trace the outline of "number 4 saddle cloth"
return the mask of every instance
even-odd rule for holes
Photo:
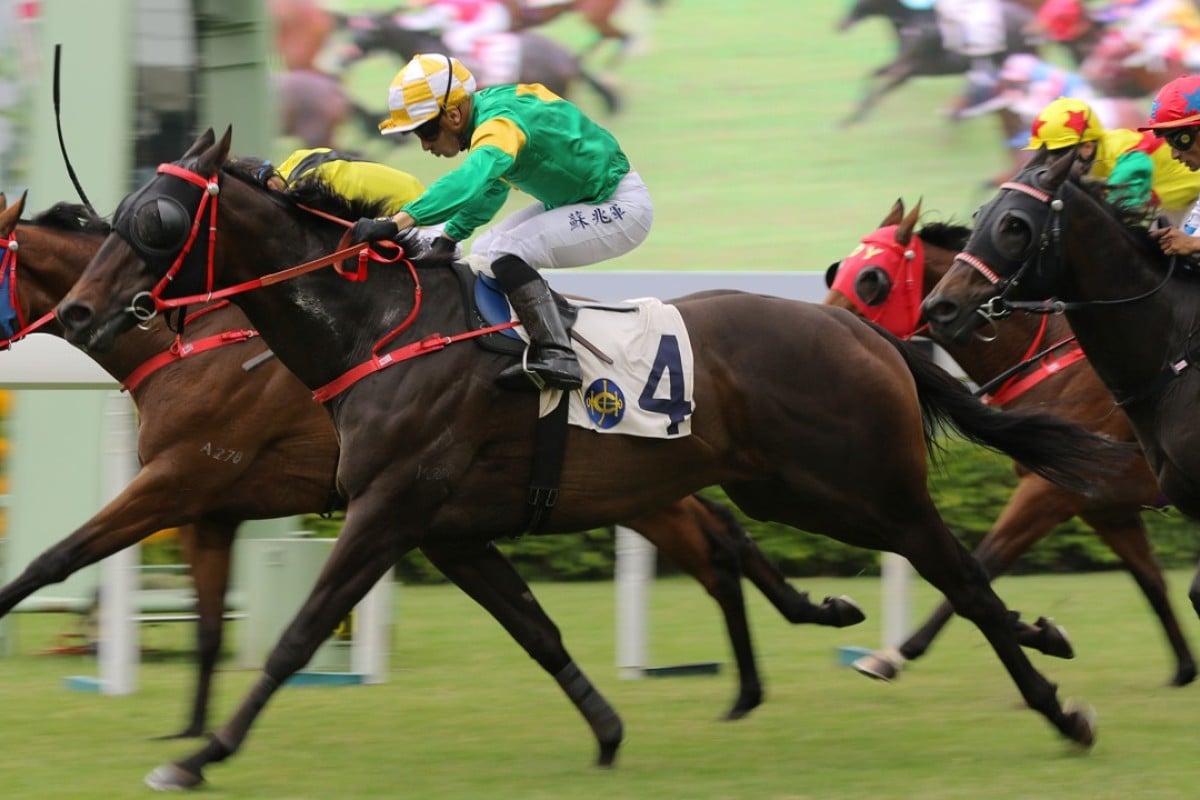
[[[583,388],[572,392],[569,400],[568,423],[598,432],[657,438],[676,438],[689,435],[695,403],[693,396],[693,353],[686,327],[677,309],[653,297],[623,301],[621,310],[579,303],[572,342],[583,373]],[[557,406],[563,390],[547,389],[540,394],[540,413],[543,417]],[[523,327],[515,329],[526,339]]]

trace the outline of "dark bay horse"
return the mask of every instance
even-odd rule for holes
[[[1075,151],[1056,159],[1041,153],[977,213],[976,228],[954,264],[922,304],[924,313],[938,338],[963,343],[987,322],[1016,310],[1065,314],[1089,362],[1129,419],[1161,491],[1187,516],[1200,520],[1200,431],[1194,423],[1200,391],[1195,340],[1200,312],[1200,287],[1193,266],[1165,256],[1142,224],[1139,212],[1123,211],[1107,201],[1100,186],[1070,177]],[[1200,613],[1200,572],[1188,592]]]
[[[201,750],[153,771],[146,781],[160,790],[201,785],[206,766],[234,755],[271,696],[305,663],[336,624],[403,552],[417,546],[454,553],[459,570],[476,569],[495,556],[492,540],[519,534],[529,526],[528,481],[533,465],[538,396],[496,389],[492,378],[512,360],[455,337],[467,336],[459,278],[447,258],[434,255],[392,264],[339,263],[364,246],[336,249],[346,228],[312,216],[228,162],[232,132],[217,139],[210,129],[184,155],[120,204],[111,234],[56,311],[70,341],[89,350],[103,350],[137,321],[163,307],[194,302],[192,293],[233,297],[282,362],[324,399],[339,437],[338,486],[348,502],[345,524],[311,594],[279,640],[243,704]],[[667,430],[690,414],[691,434],[670,439],[609,435],[573,427],[568,432],[557,500],[540,533],[575,531],[635,516],[702,487],[719,484],[746,513],[862,546],[899,552],[983,632],[1025,699],[1060,735],[1087,748],[1095,738],[1090,710],[1060,704],[1055,686],[1030,664],[983,569],[951,534],[933,506],[926,487],[927,450],[940,423],[1005,452],[1043,474],[1079,489],[1129,457],[1128,448],[1109,443],[1053,416],[989,409],[918,350],[841,309],[733,291],[712,291],[673,300],[694,348],[692,406],[676,337],[658,341],[669,395],[642,393]],[[555,625],[528,599],[512,604],[505,628],[551,673],[590,726],[599,746],[598,764],[612,765],[624,734],[620,717],[564,651]],[[373,212],[343,202],[338,218],[351,219]]]
[[[896,43],[895,54],[890,61],[874,69],[868,76],[866,90],[851,112],[839,123],[843,128],[862,122],[884,96],[913,78],[965,74],[970,67],[970,59],[945,47],[934,10],[910,8],[898,0],[856,0],[844,16],[838,21],[837,30],[844,33],[866,19],[881,17],[892,27]],[[995,57],[997,68],[1010,53],[1037,53],[1037,42],[1030,32],[1029,26],[1034,17],[1033,11],[1019,3],[1002,0],[1005,31],[1005,49]]]
[[[1022,554],[1064,522],[1078,515],[1124,563],[1159,619],[1176,661],[1170,685],[1183,686],[1196,679],[1196,664],[1170,602],[1165,579],[1151,547],[1141,513],[1159,503],[1159,488],[1144,458],[1136,458],[1125,471],[1085,495],[1057,486],[1017,464],[1018,484],[1001,514],[973,553],[993,577],[1005,572]],[[1135,442],[1132,426],[1082,353],[1063,317],[1017,315],[996,321],[983,336],[972,337],[966,344],[938,340],[976,385],[990,388],[986,401],[1004,408],[1034,408],[1049,411],[1117,440]],[[904,204],[898,200],[877,231],[870,233],[830,277],[833,286],[825,302],[853,310],[905,339],[927,332],[918,305],[946,273],[971,234],[968,227],[942,223],[925,224],[919,231],[920,203],[905,215]],[[954,612],[945,601],[900,647],[862,656],[853,666],[871,677],[890,679],[898,675],[906,661],[922,657]],[[1072,656],[1052,626],[1040,625],[1019,633],[1023,644],[1054,656]],[[1200,607],[1200,597],[1192,596],[1193,605]]]
[[[341,504],[333,488],[339,448],[327,413],[276,359],[261,360],[268,352],[236,305],[222,304],[190,320],[182,343],[158,319],[120,339],[109,352],[92,352],[97,362],[128,389],[139,411],[138,454],[141,466],[136,478],[97,514],[38,557],[0,591],[0,617],[33,592],[164,528],[178,527],[196,589],[198,679],[189,719],[177,736],[198,736],[204,731],[212,678],[222,644],[224,599],[228,585],[234,536],[242,521],[327,511]],[[739,580],[743,572],[790,622],[842,626],[863,620],[863,613],[847,598],[828,598],[818,606],[792,587],[743,530],[729,510],[695,495],[629,519],[624,523],[650,540],[668,560],[698,580],[718,604],[727,626],[739,676],[738,692],[724,718],[740,719],[762,702],[763,693]],[[28,222],[20,221],[25,197],[8,206],[0,195],[0,243],[19,242],[18,255],[3,265],[17,289],[19,315],[31,329],[65,295],[112,228],[79,205],[59,204]],[[508,587],[507,561],[496,553],[491,570],[465,571],[437,546],[423,548],[432,561],[494,613],[498,612],[492,595],[471,584],[494,582],[496,598]],[[192,356],[166,359],[159,369],[146,371],[146,365],[191,347]],[[62,334],[56,322],[42,328],[48,333]]]

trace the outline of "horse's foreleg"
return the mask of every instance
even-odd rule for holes
[[[1091,522],[1097,533],[1122,560],[1131,573],[1161,623],[1176,659],[1176,671],[1170,682],[1172,686],[1184,686],[1195,680],[1197,672],[1196,664],[1170,602],[1165,579],[1155,556],[1140,518],[1135,515],[1123,525],[1115,525],[1108,521]]]
[[[144,467],[120,493],[95,515],[72,533],[37,556],[16,578],[0,589],[0,616],[6,615],[22,600],[42,587],[62,581],[78,570],[141,541],[156,531],[185,522],[169,494],[151,472]]]
[[[342,531],[311,592],[268,656],[262,673],[231,718],[210,739],[204,747],[182,760],[160,766],[145,777],[146,784],[157,790],[175,790],[195,788],[204,782],[203,770],[209,764],[225,760],[238,751],[254,722],[276,691],[305,664],[351,610],[407,549],[397,546],[397,537],[390,535],[377,524],[372,529],[358,521],[351,510]]]
[[[559,630],[537,602],[528,586],[505,557],[490,542],[477,547],[424,547],[423,552],[437,568],[493,616],[541,667],[553,677],[590,726],[596,738],[599,750],[597,762],[599,766],[611,766],[623,738],[623,725],[616,712],[575,663],[563,645]]]
[[[229,581],[233,542],[239,522],[218,522],[207,519],[181,529],[179,537],[185,560],[189,564],[197,599],[196,647],[197,651],[197,681],[189,718],[184,728],[179,732],[158,738],[165,739],[184,738],[200,736],[205,730],[212,681],[223,640],[225,602]]]
[[[865,120],[872,109],[884,96],[910,79],[913,74],[911,67],[898,62],[894,62],[879,70],[873,80],[869,82],[867,91],[851,112],[839,122],[839,127],[846,128]]]
[[[1012,627],[1009,613],[1002,601],[992,588],[987,573],[951,534],[930,504],[926,521],[908,535],[899,538],[896,552],[906,557],[917,571],[948,598],[958,614],[972,621],[988,640],[1029,706],[1043,715],[1063,736],[1085,747],[1093,745],[1096,731],[1091,709],[1064,709],[1058,699],[1056,686],[1035,669],[1023,651]]]
[[[1035,475],[1027,475],[1022,479],[996,522],[972,553],[988,575],[993,578],[1005,572],[1018,558],[1059,524],[1073,517],[1085,504],[1082,497],[1054,485]],[[955,614],[950,602],[942,601],[921,626],[893,651],[882,651],[864,656],[853,664],[859,672],[874,678],[891,679],[898,675],[907,661],[920,659],[928,650],[933,641]],[[1034,626],[1023,622],[1015,615],[1010,615],[1010,621],[1022,645],[1056,657],[1071,657],[1073,653],[1058,627],[1046,619]]]

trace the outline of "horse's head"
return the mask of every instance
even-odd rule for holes
[[[105,240],[75,286],[60,303],[56,313],[69,341],[87,350],[105,351],[119,334],[156,315],[161,300],[213,290],[215,245],[209,234],[215,227],[216,202],[220,192],[220,166],[228,159],[231,129],[218,141],[211,129],[202,134],[179,161],[159,166],[158,175],[120,203],[113,220],[114,233]]]
[[[836,27],[839,32],[845,31],[853,27],[862,20],[877,16],[883,16],[895,24],[899,23],[914,14],[914,10],[907,7],[898,0],[855,0],[844,16],[839,19]]]
[[[1053,161],[1044,149],[1013,180],[1003,184],[998,194],[977,212],[974,229],[965,247],[949,270],[922,304],[922,310],[935,336],[964,345],[979,327],[989,320],[1005,314],[1004,300],[1045,299],[1052,296],[1061,271],[1060,190],[1071,175],[1076,153],[1074,148]]]
[[[920,202],[905,215],[903,201],[898,199],[877,230],[865,236],[845,259],[830,266],[826,274],[826,283],[830,290],[824,304],[846,308],[880,325],[901,338],[908,338],[914,334],[918,326],[924,267],[924,247],[920,238],[914,235],[914,228],[920,214]]]

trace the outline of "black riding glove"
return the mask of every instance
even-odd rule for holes
[[[355,222],[351,229],[351,244],[372,241],[391,240],[399,235],[399,228],[396,222],[389,218],[380,219],[362,218]]]
[[[443,236],[438,236],[431,241],[429,245],[429,252],[435,255],[439,255],[443,254],[449,256],[454,254],[457,244],[455,241]]]

